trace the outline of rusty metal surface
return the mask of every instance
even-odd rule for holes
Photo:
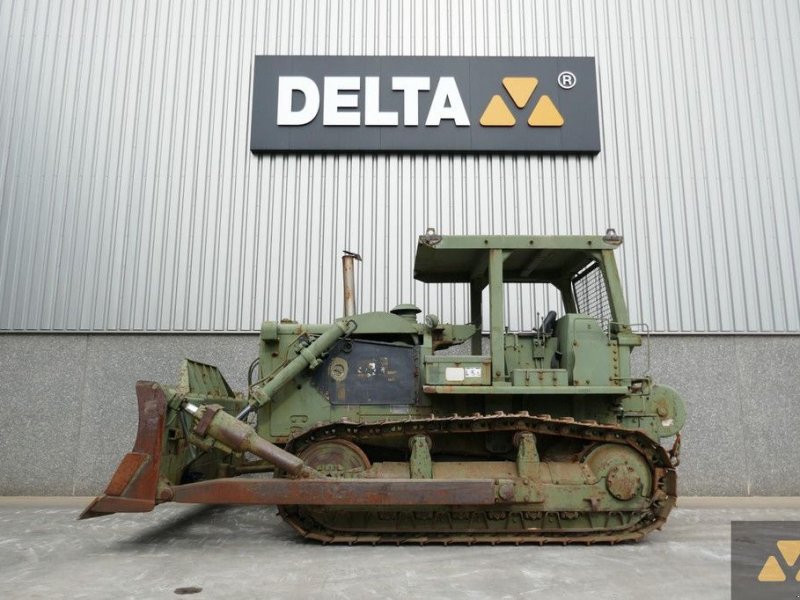
[[[150,460],[149,454],[136,452],[131,452],[124,456],[116,471],[104,492],[108,495],[115,496],[120,496],[124,491],[129,482],[133,479],[140,468]]]
[[[361,256],[355,253],[347,251],[343,251],[342,261],[343,271],[343,287],[344,309],[344,316],[349,317],[356,314],[356,296],[354,272],[354,264],[356,260],[361,261]]]
[[[370,468],[371,464],[365,452],[355,444],[347,440],[330,440],[311,445],[304,449],[298,456],[311,468],[329,477],[350,477],[362,474]]]
[[[155,505],[154,499],[138,498],[131,498],[118,496],[102,495],[94,500],[84,511],[79,518],[82,519],[90,518],[118,512],[147,512],[152,511]]]
[[[589,498],[586,507],[552,508],[548,500],[518,495],[512,466],[505,481],[483,475],[481,479],[408,479],[348,478],[346,473],[319,479],[283,479],[280,471],[274,479],[221,479],[164,487],[156,500],[158,469],[166,399],[160,387],[141,382],[137,387],[140,410],[140,428],[134,450],[123,461],[105,493],[84,512],[83,518],[119,511],[138,512],[151,510],[156,502],[279,505],[286,520],[306,537],[326,542],[363,543],[613,543],[639,540],[650,530],[661,527],[675,502],[674,473],[668,453],[643,433],[591,422],[582,423],[570,418],[559,419],[522,413],[419,419],[378,423],[354,423],[347,421],[322,425],[292,438],[285,451],[258,437],[250,427],[212,406],[204,407],[203,430],[238,449],[258,450],[261,442],[303,464],[302,457],[314,455],[313,448],[322,451],[316,462],[326,464],[343,453],[331,451],[331,443],[351,450],[345,454],[361,473],[370,466],[365,454],[359,459],[359,444],[376,440],[448,432],[454,435],[480,431],[528,432],[623,446],[646,462],[653,478],[649,501],[633,503],[624,511],[598,507],[596,499]],[[619,473],[610,478],[612,496],[629,496],[628,484],[638,488],[637,481],[617,481]],[[218,435],[231,421],[238,430],[228,435]],[[574,519],[581,517],[589,525],[574,526]],[[486,530],[475,527],[474,523],[486,523]]]
[[[119,511],[132,512],[146,512],[155,507],[164,432],[167,400],[161,387],[153,382],[137,381],[136,390],[139,413],[139,423],[133,451],[124,457],[107,487],[104,494],[95,499],[81,514],[80,519],[95,517]]]
[[[360,424],[346,422],[324,425],[298,435],[289,442],[286,449],[298,451],[308,444],[317,444],[326,439],[344,439],[364,443],[393,436],[448,431],[454,434],[483,430],[527,431],[593,442],[622,445],[646,463],[651,479],[649,491],[644,491],[644,504],[633,502],[629,509],[617,510],[602,508],[598,498],[586,498],[585,507],[565,512],[565,508],[523,500],[514,499],[483,511],[469,507],[469,502],[463,499],[451,510],[426,513],[382,510],[356,513],[341,506],[335,511],[314,508],[301,503],[282,507],[280,512],[286,521],[305,537],[327,543],[356,543],[473,544],[477,543],[586,544],[640,541],[649,532],[662,527],[676,502],[675,473],[667,451],[643,433],[608,425],[520,413],[486,416],[409,419],[401,422]],[[582,519],[589,527],[569,527],[575,519]],[[500,497],[501,486],[496,490]]]
[[[495,501],[494,481],[490,479],[482,480],[417,480],[411,481],[406,479],[384,480],[350,479],[267,479],[261,480],[221,479],[171,487],[172,501],[179,502],[217,504],[309,504],[323,506],[373,506],[486,505],[493,505]]]

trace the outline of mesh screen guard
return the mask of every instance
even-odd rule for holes
[[[599,322],[604,331],[608,334],[611,317],[611,313],[606,286],[603,274],[598,263],[594,262],[575,275],[572,281],[573,293],[579,313],[585,314],[594,318]]]

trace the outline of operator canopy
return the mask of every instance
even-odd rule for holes
[[[414,278],[425,283],[466,283],[488,279],[489,249],[500,249],[506,253],[503,263],[503,281],[519,283],[554,283],[567,281],[600,259],[600,250],[613,250],[620,245],[621,238],[589,236],[440,236],[430,232],[420,236],[415,259]]]

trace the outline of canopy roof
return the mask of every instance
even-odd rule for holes
[[[417,280],[428,283],[465,283],[474,280],[486,280],[489,261],[489,249],[502,249],[507,256],[503,263],[503,282],[555,282],[570,278],[598,259],[600,250],[613,250],[619,246],[619,242],[609,241],[601,236],[440,236],[430,233],[420,236],[415,259],[414,276]]]

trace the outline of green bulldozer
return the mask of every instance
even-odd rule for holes
[[[414,278],[427,284],[459,284],[469,295],[470,323],[445,325],[433,314],[418,320],[419,308],[403,304],[388,312],[356,313],[353,268],[358,256],[346,253],[344,261],[344,316],[329,325],[305,325],[289,320],[262,323],[258,358],[251,366],[247,391],[234,393],[216,367],[185,360],[176,386],[138,381],[139,427],[134,449],[123,458],[106,489],[81,515],[82,519],[118,512],[145,512],[164,502],[277,505],[283,518],[304,537],[328,543],[612,543],[637,540],[663,525],[676,500],[676,476],[685,406],[674,389],[631,374],[631,353],[643,340],[632,328],[614,255],[622,240],[612,229],[603,236],[444,236],[430,229],[417,241]],[[524,294],[543,283],[558,304],[529,331],[510,331],[506,326],[507,291]]]

